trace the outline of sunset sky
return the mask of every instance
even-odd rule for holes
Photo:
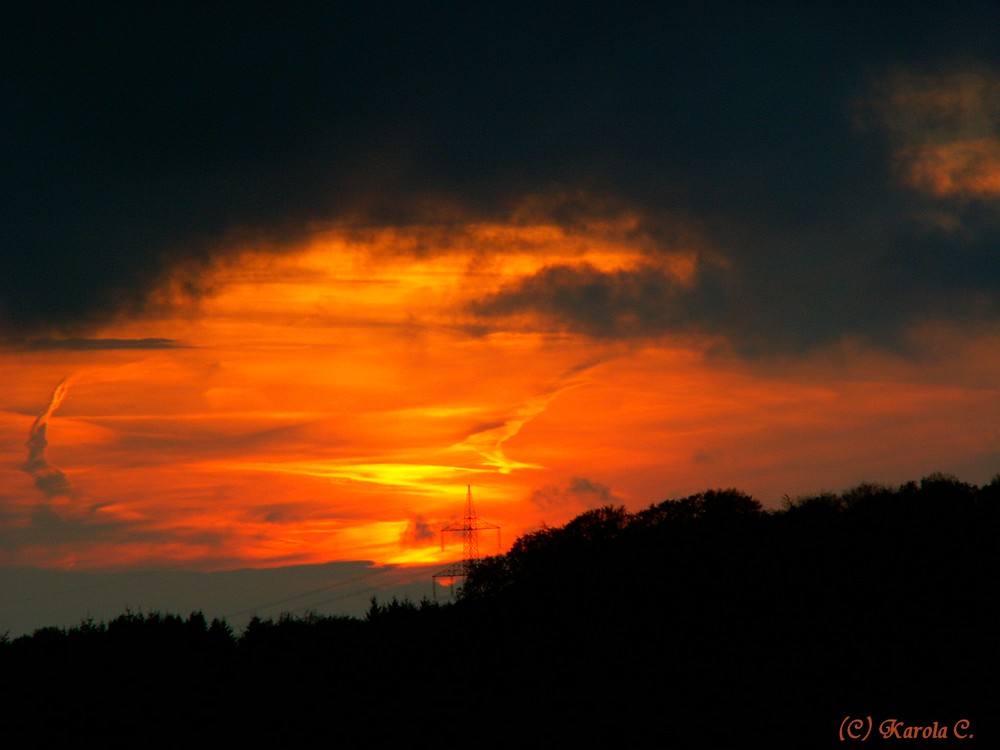
[[[519,535],[608,503],[638,508],[715,487],[736,487],[777,508],[784,498],[875,482],[895,484],[942,470],[981,485],[1000,472],[1000,16],[994,3],[956,3],[914,13],[899,7],[753,10],[744,5],[676,3],[660,8],[359,4],[82,4],[72,8],[26,4],[4,23],[0,302],[0,563],[7,601],[0,603],[0,632],[29,622],[28,602],[52,603],[53,586],[79,593],[82,581],[45,576],[95,575],[113,615],[136,602],[135,576],[174,573],[185,605],[225,614],[220,587],[191,583],[245,569],[288,569],[278,585],[243,594],[248,607],[361,581],[366,590],[420,580],[461,555],[460,537],[439,532],[461,517],[469,485],[481,518],[502,526],[501,549]],[[172,602],[148,586],[141,606]],[[482,552],[497,552],[496,537],[483,536]],[[86,612],[59,609],[72,625]]]

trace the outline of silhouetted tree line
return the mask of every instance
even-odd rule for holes
[[[950,727],[963,717],[973,724],[972,739],[910,740],[906,747],[997,747],[1000,717],[990,688],[997,674],[1000,601],[1000,475],[982,488],[937,474],[894,488],[874,485],[792,499],[772,512],[738,489],[712,490],[632,512],[612,505],[589,511],[558,528],[545,528],[519,538],[507,553],[478,562],[453,603],[373,601],[364,618],[319,616],[254,618],[241,634],[219,619],[128,612],[105,624],[88,621],[68,630],[48,628],[0,644],[0,674],[4,676],[6,725],[47,741],[92,737],[111,744],[240,742],[252,746],[301,739],[351,745],[428,737],[449,746],[470,730],[479,738],[531,746],[584,742],[615,746],[844,748],[837,734],[846,716]]]

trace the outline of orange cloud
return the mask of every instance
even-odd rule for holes
[[[109,342],[173,341],[172,346],[57,346],[0,351],[6,386],[0,405],[0,563],[89,568],[164,566],[209,569],[350,560],[407,565],[447,563],[460,553],[453,544],[442,551],[435,533],[459,517],[471,483],[480,515],[501,526],[507,542],[543,523],[559,523],[604,499],[634,507],[718,485],[737,486],[775,503],[781,495],[868,480],[898,482],[941,468],[976,481],[997,454],[998,395],[994,383],[1000,364],[983,353],[1000,350],[994,334],[970,331],[923,335],[945,370],[851,347],[786,362],[774,370],[708,354],[701,344],[670,336],[640,343],[479,319],[468,311],[471,301],[512,288],[552,267],[587,268],[612,277],[652,265],[680,288],[696,282],[707,251],[689,244],[652,253],[646,239],[626,220],[591,224],[506,224],[316,232],[297,251],[278,256],[250,251],[216,268],[195,311],[117,323],[98,333]],[[73,496],[48,497],[22,470],[33,425],[47,412],[46,459],[64,472]],[[71,372],[78,375],[56,412],[52,388]],[[968,348],[941,348],[959,340]]]
[[[887,77],[877,88],[875,107],[880,123],[891,136],[896,164],[902,181],[911,188],[939,197],[956,197],[992,201],[1000,192],[1000,74],[983,68],[929,73],[898,72]]]
[[[1000,196],[1000,137],[919,146],[901,150],[897,155],[905,171],[905,181],[909,186],[941,197],[958,196],[985,198]]]

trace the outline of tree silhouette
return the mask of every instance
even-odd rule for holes
[[[71,629],[43,628],[29,636],[0,639],[9,732],[30,731],[40,744],[155,735],[161,743],[317,741],[331,728],[380,727],[379,737],[403,740],[443,710],[447,727],[461,732],[479,727],[464,717],[499,716],[509,740],[615,744],[718,748],[760,743],[772,748],[833,747],[843,716],[861,714],[885,718],[901,713],[911,723],[968,719],[977,727],[966,748],[994,746],[998,737],[989,696],[980,690],[1000,665],[997,645],[1000,511],[1000,475],[981,488],[940,473],[893,488],[873,484],[792,499],[773,511],[736,489],[711,490],[632,511],[610,505],[583,513],[562,527],[541,529],[518,538],[507,553],[476,562],[457,601],[447,604],[373,599],[364,618],[284,614],[275,619],[253,618],[239,635],[222,619],[129,611],[106,623],[86,620]]]

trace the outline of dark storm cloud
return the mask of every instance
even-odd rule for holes
[[[471,311],[481,316],[515,317],[525,313],[536,313],[556,327],[585,333],[598,338],[609,338],[655,336],[681,328],[687,309],[683,287],[660,268],[652,267],[604,272],[588,265],[580,266],[559,265],[546,268],[531,276],[471,305]]]
[[[758,11],[745,4],[669,3],[638,11],[617,6],[329,4],[27,4],[6,13],[2,84],[0,325],[8,338],[85,336],[114,315],[143,313],[154,289],[171,279],[180,299],[204,294],[198,271],[217,254],[254,239],[282,248],[311,222],[378,224],[508,217],[527,194],[589,192],[634,208],[654,227],[676,211],[698,218],[712,246],[731,260],[730,271],[696,294],[680,294],[651,274],[673,304],[655,313],[638,277],[598,279],[641,327],[668,328],[676,322],[722,330],[750,348],[802,347],[848,331],[890,340],[911,317],[929,310],[996,317],[996,304],[955,302],[970,295],[987,301],[999,291],[994,248],[999,237],[992,205],[948,208],[972,233],[926,236],[914,228],[941,214],[933,199],[900,184],[898,143],[891,128],[858,130],[856,108],[888,70],[926,69],[956,60],[974,61],[976,70],[999,70],[995,4],[958,2],[936,10],[829,6]],[[627,332],[620,310],[609,304],[605,322],[577,308],[581,329],[604,335]],[[532,282],[555,291],[553,272]]]

